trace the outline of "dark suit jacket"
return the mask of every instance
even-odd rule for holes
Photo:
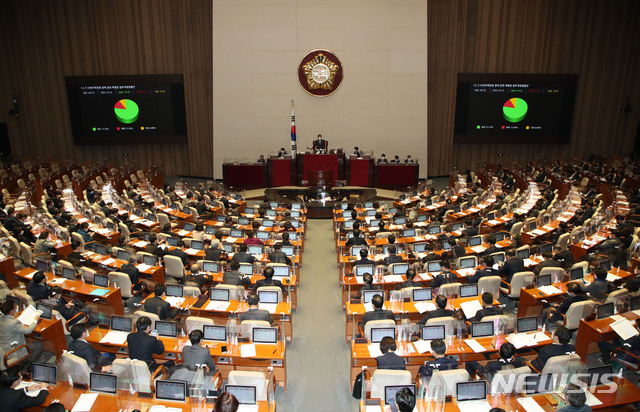
[[[35,281],[30,279],[27,289],[27,293],[32,297],[34,301],[36,301],[49,298],[51,291],[49,286],[33,282]]]
[[[145,252],[150,253],[159,257],[161,257],[167,254],[167,251],[161,248],[156,244],[148,244],[145,248]]]
[[[384,258],[384,265],[388,265],[387,266],[394,263],[402,263],[403,261],[402,257],[394,254],[395,255],[389,255],[388,257]]]
[[[462,257],[466,255],[466,250],[465,246],[460,245],[460,246],[457,245],[452,248],[452,253],[454,258],[457,258]]]
[[[425,325],[428,320],[435,318],[453,316],[454,312],[450,310],[438,308],[437,309],[430,311],[426,312],[425,316],[419,321],[418,320],[418,325]]]
[[[365,246],[368,244],[367,243],[365,239],[359,236],[357,237],[353,237],[347,240],[346,244],[345,242],[345,247],[348,247],[361,245]]]
[[[129,263],[125,263],[127,264],[122,265],[119,271],[128,275],[130,279],[132,284],[138,283],[139,279],[139,272],[138,268],[134,265]]]
[[[425,362],[425,364],[420,367],[418,372],[421,377],[428,377],[432,376],[434,370],[438,370],[442,371],[456,369],[458,368],[458,364],[456,360],[452,358],[446,356],[441,358],[430,361]]]
[[[169,255],[178,257],[182,260],[183,266],[185,266],[189,264],[189,256],[182,250],[178,248],[172,250],[167,254]]]
[[[541,262],[535,267],[534,271],[535,273],[539,273],[543,268],[549,267],[553,267],[562,268],[562,263],[558,262],[553,259],[548,259]]]
[[[160,320],[172,319],[175,315],[172,317],[171,305],[167,302],[163,300],[159,297],[154,297],[146,300],[144,304],[144,311],[159,315]]]
[[[251,308],[246,311],[239,314],[239,319],[241,322],[245,320],[262,320],[267,321],[271,324],[273,323],[273,319],[271,315],[267,310],[263,310],[255,308]]]
[[[252,255],[246,252],[238,252],[233,255],[232,261],[234,261],[240,263],[249,263],[253,264],[255,261],[255,257]]]
[[[438,276],[433,277],[431,285],[433,287],[439,287],[445,284],[457,282],[457,276],[452,272],[443,272],[437,275]]]
[[[561,263],[563,267],[567,267],[565,268],[571,267],[574,263],[574,259],[572,254],[570,250],[565,250],[555,254],[553,257],[553,261],[554,260]]]
[[[220,260],[221,256],[224,252],[224,250],[223,249],[215,248],[207,248],[204,250],[205,254],[205,260],[216,261]]]
[[[506,276],[506,280],[509,284],[514,274],[520,272],[525,271],[524,261],[519,258],[515,257],[505,261],[503,265],[500,270],[500,274]]]
[[[395,320],[393,312],[391,310],[379,309],[375,309],[372,311],[366,312],[363,316],[362,326],[364,326],[368,322],[372,320],[385,320],[383,319]]]
[[[193,368],[200,364],[206,364],[209,368],[210,372],[212,373],[216,372],[217,368],[211,356],[209,349],[202,346],[197,346],[191,345],[189,346],[184,346],[182,352],[184,365],[188,367]]]
[[[281,281],[277,280],[269,280],[265,278],[257,281],[253,289],[256,290],[260,287],[265,286],[277,286],[281,288],[284,293],[285,289],[285,288]]]
[[[154,367],[155,363],[153,359],[153,354],[160,354],[164,353],[164,346],[162,342],[155,337],[149,335],[141,331],[130,333],[127,337],[127,343],[129,356],[130,358],[144,361],[150,366],[150,369]]]
[[[245,278],[242,274],[236,271],[228,271],[223,273],[223,284],[240,286],[244,285],[244,286],[248,285],[252,282],[249,277]]]
[[[575,296],[568,296],[556,307],[556,311],[565,315],[572,303],[584,301],[588,299],[586,295],[579,295]]]
[[[473,226],[467,226],[463,231],[464,234],[468,237],[470,237],[475,236],[479,234],[479,231],[477,227]]]
[[[467,278],[467,282],[470,283],[478,283],[479,279],[483,277],[492,276],[499,276],[500,272],[497,270],[492,268],[488,268],[481,270],[476,271],[475,275],[469,276]]]
[[[413,281],[407,280],[406,281],[401,283],[396,286],[396,289],[399,290],[405,288],[414,287],[418,287],[420,288],[424,286],[421,283]]]
[[[571,344],[551,344],[546,346],[545,346],[540,350],[537,358],[532,361],[532,365],[537,369],[541,371],[548,359],[554,356],[559,356],[567,354],[575,351],[575,346]]]
[[[73,340],[68,346],[69,351],[73,351],[75,355],[85,359],[88,365],[92,370],[97,371],[101,371],[101,367],[107,365],[109,362],[109,358],[103,356],[97,349],[93,348],[90,344],[85,341],[77,340]]]
[[[377,364],[377,369],[406,370],[406,363],[405,359],[397,355],[393,352],[390,351],[376,358]]]
[[[496,253],[502,251],[495,245],[491,245],[483,252],[483,256],[488,256],[491,254]]]
[[[354,266],[359,265],[375,265],[375,261],[367,258],[366,259],[362,259],[358,260],[353,263]]]
[[[274,251],[268,255],[269,261],[273,263],[285,263],[288,265],[292,264],[291,263],[291,259],[284,252],[280,251]]]
[[[469,321],[476,322],[481,321],[484,317],[488,316],[499,315],[503,314],[502,308],[491,306],[489,307],[485,307],[477,312],[475,316]]]
[[[422,257],[422,262],[425,263],[431,261],[436,261],[441,259],[441,256],[435,253],[431,252],[426,256],[423,258]]]
[[[22,410],[28,408],[40,405],[45,401],[49,393],[47,390],[43,390],[35,397],[31,397],[26,394],[24,390],[18,390],[4,387],[0,387],[0,399],[2,399],[2,408],[3,412],[17,412]]]
[[[608,281],[605,280],[595,279],[592,283],[587,286],[582,288],[585,293],[589,293],[592,298],[599,301],[606,299],[608,292]]]

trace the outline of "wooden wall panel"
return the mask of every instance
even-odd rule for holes
[[[640,103],[640,52],[640,2],[632,0],[430,0],[428,12],[429,51],[428,64],[428,103],[429,175],[447,175],[453,166],[460,169],[475,168],[487,162],[508,164],[532,159],[547,160],[574,156],[585,157],[592,153],[611,154],[628,154],[633,147]],[[551,73],[576,73],[579,77],[571,140],[569,145],[452,144],[457,76],[460,72]],[[637,109],[632,114],[624,115],[619,112],[629,102]]]
[[[212,0],[64,0],[60,1],[32,0],[7,0],[0,3],[0,52],[3,62],[0,69],[0,122],[5,114],[14,93],[20,97],[21,114],[18,119],[7,119],[14,154],[18,157],[28,156],[112,161],[144,168],[152,164],[161,165],[169,175],[210,176],[213,145],[212,104]],[[188,145],[73,146],[71,137],[64,81],[66,75],[145,74],[165,74],[180,73],[184,75],[188,134]]]

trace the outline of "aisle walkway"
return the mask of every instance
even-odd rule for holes
[[[294,344],[287,347],[287,367],[288,381],[286,394],[279,388],[276,394],[276,406],[279,411],[313,411],[348,412],[357,411],[357,401],[351,397],[349,386],[349,354],[344,340],[345,316],[340,309],[340,288],[337,282],[336,256],[332,228],[332,220],[309,220],[303,258],[302,284],[298,292],[298,309],[294,316]]]

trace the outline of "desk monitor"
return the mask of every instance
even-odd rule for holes
[[[263,219],[262,222],[262,226],[264,226],[266,228],[270,228],[274,227],[274,221],[269,219]],[[274,212],[275,214],[275,211]]]
[[[640,309],[640,296],[634,296],[629,298],[629,307],[632,311]]]
[[[611,381],[613,374],[613,365],[609,364],[604,364],[587,368],[587,373],[589,377],[587,384],[590,387],[601,385]]]
[[[151,234],[147,232],[148,233],[144,233],[143,238],[143,239],[145,242],[149,242],[150,236]]]
[[[215,301],[224,301],[228,302],[230,299],[230,290],[225,288],[217,288],[214,287],[210,288],[210,300]]]
[[[278,302],[278,291],[262,290],[258,291],[259,301],[260,303],[271,304],[277,304]]]
[[[95,253],[96,253],[100,255],[106,255],[107,253],[107,247],[104,245],[100,244],[96,244]]]
[[[496,219],[496,212],[491,212],[487,214],[487,217],[486,215],[488,221],[492,221]]]
[[[548,225],[551,221],[551,216],[546,214],[545,214],[542,219],[543,226],[544,225]]]
[[[452,231],[458,231],[464,229],[464,223],[460,222],[456,222],[458,223],[454,223],[451,228]]]
[[[415,243],[413,246],[413,251],[416,253],[425,253],[426,249],[426,243]]]
[[[355,220],[345,220],[344,223],[344,228],[346,229],[350,229],[352,228],[354,223],[355,223]]]
[[[89,388],[91,392],[95,392],[111,394],[117,394],[117,375],[102,373],[90,372],[90,381]]]
[[[203,339],[210,341],[222,341],[222,342],[226,341],[226,326],[220,325],[203,325]]]
[[[155,322],[155,327],[158,336],[173,337],[177,337],[177,322],[171,321],[161,321],[159,320]]]
[[[394,223],[397,225],[402,225],[406,224],[406,218],[404,217],[398,217],[394,219]],[[407,236],[406,234],[405,236]]]
[[[360,251],[367,248],[367,246],[365,245],[355,245],[351,247],[351,251],[349,251],[353,254],[350,256],[356,256],[356,257],[360,256]]]
[[[244,211],[244,214],[247,215],[251,215],[255,214],[255,212],[254,208],[250,207],[246,207]]]
[[[276,266],[272,266],[274,270],[274,272],[273,276],[276,277],[289,277],[289,266],[285,265],[286,266],[274,265]]]
[[[416,392],[416,385],[412,384],[402,385],[385,386],[385,405],[389,405],[390,402],[395,402],[395,397],[397,392],[406,388],[408,388],[415,396]]]
[[[279,205],[277,201],[272,201],[269,203],[269,207],[272,208],[277,208]],[[267,211],[269,211],[268,209]]]
[[[240,238],[242,237],[242,231],[241,229],[237,229],[233,228],[235,229],[230,229],[230,235],[231,237]]]
[[[427,262],[427,271],[428,273],[439,272],[441,271],[441,268],[440,261],[431,261]]]
[[[526,259],[530,257],[530,251],[528,248],[524,248],[516,251],[516,257],[520,259]]]
[[[216,221],[219,222],[223,222],[221,223],[225,222],[226,218],[226,216],[222,214],[216,217]]]
[[[292,212],[294,210],[298,210],[298,212],[301,208],[301,203],[293,203],[292,202],[291,207]]]
[[[214,226],[206,226],[204,227],[205,231],[205,234],[214,235],[215,235],[216,231],[216,227]]]
[[[178,238],[174,237],[168,237],[166,240],[168,245],[171,246],[176,247],[178,243]]]
[[[395,327],[382,327],[378,328],[371,328],[370,333],[371,339],[371,343],[378,343],[385,337],[392,337],[395,341],[396,335],[396,331]]]
[[[412,300],[415,302],[424,301],[428,301],[432,300],[432,289],[430,288],[417,288],[412,290]]]
[[[233,253],[233,244],[229,243],[223,243],[222,246],[223,250],[227,253]]]
[[[255,343],[276,344],[278,335],[278,329],[274,327],[254,327],[252,330],[252,342]]]
[[[481,246],[483,242],[483,237],[479,235],[480,236],[474,236],[469,238],[468,244],[470,247]]]
[[[505,232],[495,232],[493,235],[496,240],[496,242],[504,241],[507,237],[508,234]]]
[[[538,327],[537,316],[531,316],[529,317],[517,318],[517,325],[516,325],[518,333],[524,333],[529,332],[536,331]]]
[[[426,200],[426,206],[432,206],[433,204],[433,200],[434,199],[430,198]]]
[[[128,261],[129,253],[127,250],[118,250],[116,255],[117,259],[121,260]]]
[[[476,265],[476,259],[473,255],[469,257],[463,257],[459,259],[459,265],[461,269],[467,269],[474,268]]]
[[[488,321],[486,322],[472,322],[471,327],[471,332],[472,338],[476,338],[490,336],[494,335],[494,321]]]
[[[541,245],[540,246],[540,254],[547,252],[552,253],[553,251],[553,247],[552,243],[545,243]]]
[[[362,276],[366,273],[373,275],[375,271],[375,269],[374,265],[368,264],[366,265],[355,265],[354,268],[354,272],[356,276]]]
[[[611,270],[612,267],[611,262],[610,260],[604,260],[599,263],[599,267],[607,271]]]
[[[550,274],[539,275],[537,276],[536,281],[537,287],[548,286],[552,284],[551,274],[549,273]]]
[[[349,232],[347,235],[347,239],[352,239],[354,236],[353,232]]]
[[[62,269],[62,277],[63,277],[69,280],[75,280],[76,276],[76,272],[75,269],[63,266]]]
[[[421,327],[421,338],[424,340],[434,340],[438,339],[445,340],[445,325],[432,325],[426,326],[427,325]]]
[[[614,302],[610,302],[610,303],[601,304],[597,306],[597,315],[598,319],[603,319],[609,317],[613,315],[615,311]]]
[[[555,380],[552,374],[536,374],[534,375],[526,375],[523,384],[523,389],[525,395],[529,396],[541,393],[552,393],[555,389]]]
[[[392,274],[395,275],[402,275],[406,274],[406,273],[409,268],[409,264],[405,263],[395,263],[397,264],[393,264],[392,270],[393,270]]]
[[[149,266],[154,267],[158,265],[158,257],[154,255],[143,255],[143,263]]]
[[[460,296],[461,298],[474,297],[478,296],[478,285],[476,284],[464,284],[460,286]]]
[[[244,218],[238,218],[238,225],[249,225],[249,220],[250,219],[242,217]]]
[[[376,219],[374,219],[369,221],[369,227],[372,228],[378,228],[380,224],[380,220]]]
[[[191,248],[197,250],[203,250],[204,248],[204,242],[199,240],[192,240],[191,243]]]
[[[182,402],[186,401],[187,393],[187,381],[159,380],[155,381],[156,391],[156,399],[166,401],[177,401]]]
[[[292,210],[290,214],[291,218],[295,218],[296,219],[300,218],[300,211],[298,211],[294,210],[293,212]]]
[[[240,405],[256,405],[257,403],[256,386],[231,385],[227,384],[225,387],[225,391],[235,397]]]
[[[194,230],[196,225],[194,223],[190,223],[186,222],[184,224],[184,230],[188,232],[190,232]]]
[[[130,332],[132,331],[132,318],[121,316],[117,316],[115,315],[111,317],[111,323],[110,328],[115,331]]]
[[[362,291],[361,292],[362,298],[362,302],[363,304],[370,303],[374,295],[380,295],[384,301],[384,291],[382,290],[364,290]]]
[[[505,253],[503,252],[498,252],[495,254],[490,255],[492,256],[494,260],[494,264],[498,264],[499,263],[504,262],[505,258]]]
[[[403,232],[403,237],[415,237],[416,235],[416,230],[412,228],[408,228],[410,229],[404,229]]]
[[[262,241],[265,241],[269,239],[269,232],[265,231],[257,231],[256,236],[256,238]]]
[[[144,218],[147,220],[154,222],[157,220],[156,217],[156,215],[152,213],[148,213],[144,215]],[[189,211],[190,213],[190,210]]]
[[[428,234],[433,235],[434,235],[438,234],[442,232],[441,227],[442,226],[436,225],[432,226],[429,226],[427,230],[428,230]]]
[[[347,209],[348,207],[348,203],[343,203],[339,205],[341,206],[340,207],[343,211]]]
[[[481,380],[479,381],[457,382],[456,385],[456,402],[470,401],[485,400],[487,396],[487,385],[485,380]]]
[[[287,256],[292,257],[295,255],[295,247],[293,246],[284,245],[282,246],[281,247],[281,251],[287,255]]]
[[[291,232],[286,232],[289,233],[289,237],[290,241],[297,241],[298,237],[298,236],[297,232],[293,231]],[[292,221],[292,225],[296,228],[298,228],[298,223],[300,223],[296,221]]]
[[[372,202],[365,202],[364,204],[364,208],[365,208],[369,209],[374,208],[374,203]]]
[[[460,213],[461,211],[462,210],[460,205],[455,205],[453,208],[453,213]]]
[[[376,215],[376,210],[367,210],[365,216],[370,217],[372,217]]]
[[[584,276],[584,268],[582,267],[575,267],[577,268],[572,268],[569,273],[570,273],[570,280],[578,280],[583,278]]]
[[[219,271],[218,264],[217,262],[208,261],[204,261],[203,264],[203,271],[207,272],[211,272],[216,273]]]
[[[419,222],[426,222],[427,220],[427,215],[418,215],[416,221]]]
[[[93,282],[95,286],[104,287],[108,287],[109,283],[108,277],[107,275],[97,274],[97,272],[94,276],[94,280]]]
[[[245,275],[251,276],[253,273],[253,266],[250,264],[241,264],[239,270],[239,272]]]
[[[32,365],[32,380],[36,382],[41,382],[53,385],[57,384],[56,375],[57,366],[42,363],[34,362]]]
[[[37,260],[36,263],[36,270],[38,271],[45,272],[45,274],[48,270],[49,264],[47,261],[41,260]]]
[[[452,249],[452,247],[448,240],[443,240],[442,243],[442,249],[446,251],[448,251]]]
[[[184,287],[183,285],[173,284],[166,284],[166,296],[183,297],[184,295]]]
[[[398,211],[399,210],[395,207],[392,207],[388,209],[388,213],[391,215],[395,215]]]
[[[529,222],[527,226],[527,231],[530,231],[528,232],[535,230],[537,227],[537,223],[534,219],[533,221]]]
[[[261,245],[248,245],[247,253],[254,255],[261,254],[263,253],[263,246]]]
[[[42,303],[37,301],[36,305],[36,309],[42,311],[42,313],[39,317],[44,318],[50,320],[52,319],[52,312],[53,308],[51,305]]]

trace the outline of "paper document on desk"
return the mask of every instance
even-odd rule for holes
[[[136,266],[136,267],[139,271],[143,272],[151,268],[153,266],[150,266],[144,263],[141,263]]]
[[[401,275],[386,275],[388,276],[384,276],[384,282],[387,283],[400,283],[404,281]]]
[[[523,259],[525,267],[534,266],[532,265],[537,265],[537,262],[529,258],[525,258],[524,261]]]
[[[229,302],[221,301],[211,301],[206,305],[206,310],[213,311],[226,312],[229,307]]]
[[[170,296],[165,298],[165,301],[169,303],[172,307],[179,307],[184,303],[185,299],[184,297]]]
[[[489,220],[487,223],[490,225],[496,225],[501,224],[501,221],[497,220],[493,219],[495,220]]]
[[[609,282],[613,282],[620,279],[622,278],[618,276],[611,273],[608,273],[606,279]]]
[[[538,345],[533,335],[525,333],[518,333],[507,336],[506,340],[514,345],[515,349],[520,349],[524,347]]]
[[[250,404],[252,405],[246,404],[242,404],[238,406],[237,412],[258,412],[259,410],[259,405],[255,404],[257,405]],[[179,410],[182,411],[182,409]]]
[[[542,286],[537,288],[546,295],[553,295],[560,294],[564,293],[561,290],[554,286],[550,285],[545,285],[547,286]]]
[[[178,236],[183,237],[187,236],[190,232],[189,232],[185,230],[182,229],[177,232],[177,234]]]
[[[135,247],[140,248],[145,248],[147,246],[147,242],[144,241],[144,239],[133,244]]]
[[[189,255],[192,255],[197,254],[198,250],[197,249],[189,248],[185,250],[185,253]]]
[[[111,234],[111,230],[106,228],[101,229],[97,230],[97,234],[98,233],[104,236],[107,236]]]
[[[31,391],[27,390],[27,388],[31,386],[35,382],[26,382],[22,381],[21,383],[17,385],[14,389],[17,390],[23,389],[25,394],[30,397],[37,397],[41,391],[43,389],[39,389]]]
[[[251,357],[255,357],[256,355],[256,348],[255,344],[245,344],[240,347],[241,351],[241,357],[244,358]]]
[[[476,315],[477,311],[482,310],[482,306],[478,300],[471,300],[473,301],[461,302],[460,306],[464,313],[466,318],[469,319],[473,318]]]
[[[100,343],[104,344],[108,344],[121,345],[125,343],[127,339],[128,333],[123,331],[110,331],[104,335],[100,342]]]
[[[431,352],[431,341],[427,340],[423,340],[421,339],[414,342],[413,343],[415,348],[418,353],[422,354],[427,352]]]
[[[25,278],[32,279],[32,277],[33,277],[36,272],[37,274],[37,270],[33,270],[33,271],[29,273],[24,275]]]
[[[418,302],[414,302],[414,306],[419,313],[422,314],[428,311],[435,310],[436,308],[435,304],[431,301],[422,301]]]
[[[457,403],[457,406],[460,412],[489,412],[492,408],[488,402],[484,401],[467,401],[463,402]]]
[[[520,405],[524,408],[526,412],[543,412],[546,410],[540,406],[533,398],[529,397],[524,397],[526,398],[518,398],[517,400]]]
[[[418,281],[421,280],[431,280],[432,278],[429,273],[424,272],[422,273],[418,273],[417,276],[416,275]]]
[[[615,322],[627,319],[623,317],[620,315],[616,314],[609,317],[609,318]]]
[[[228,238],[227,236],[227,238],[223,240],[228,243],[235,243],[238,239],[239,238],[229,236]]]
[[[468,268],[464,269],[458,269],[457,272],[459,275],[467,277],[465,276],[468,276],[474,274],[476,270],[473,268]]]
[[[470,247],[473,252],[476,253],[480,253],[484,252],[485,248],[484,246],[478,245],[480,246],[476,246]]]
[[[92,407],[98,396],[98,393],[89,393],[91,394],[84,393],[86,394],[81,394],[71,411],[74,412],[87,412],[91,411]]]
[[[380,349],[380,347],[379,343],[372,343],[367,345],[368,350],[371,358],[376,358],[383,355]]]
[[[638,316],[640,316],[640,309],[638,309],[631,312],[635,314]]]
[[[545,234],[546,232],[543,230],[539,229],[535,229],[531,231],[532,234],[536,236],[540,236]]]
[[[363,283],[364,285],[363,276],[356,276],[356,283],[362,285]]]
[[[55,278],[49,281],[50,286],[51,285],[59,285],[63,283],[68,279],[65,278]]]
[[[421,242],[426,240],[427,239],[423,236],[415,236],[413,238],[415,243],[416,242]]]
[[[270,303],[259,303],[259,309],[263,310],[267,310],[270,314],[275,314],[278,304]]]
[[[37,310],[31,305],[29,305],[22,313],[17,319],[19,321],[23,324],[27,326],[32,324],[32,323],[36,321],[36,318],[42,314],[42,310]]]
[[[610,325],[613,330],[625,341],[640,334],[633,325],[630,321],[625,318],[624,320],[616,321]]]
[[[540,332],[536,332],[532,334],[531,334],[537,343],[539,343],[547,341],[552,340],[551,337],[544,333]]]
[[[487,351],[486,350],[483,346],[474,339],[466,339],[464,342],[476,353],[479,353]]]
[[[110,265],[114,263],[115,261],[115,259],[113,258],[109,258],[100,262],[101,264],[106,265]]]
[[[365,312],[370,312],[374,310],[373,306],[371,302],[368,302],[363,304]]]
[[[177,408],[169,407],[162,405],[155,405],[148,409],[148,412],[182,412],[182,408]]]
[[[594,395],[591,392],[587,391],[586,392],[587,398],[585,404],[589,406],[595,406],[602,405],[602,401],[601,401]]]

